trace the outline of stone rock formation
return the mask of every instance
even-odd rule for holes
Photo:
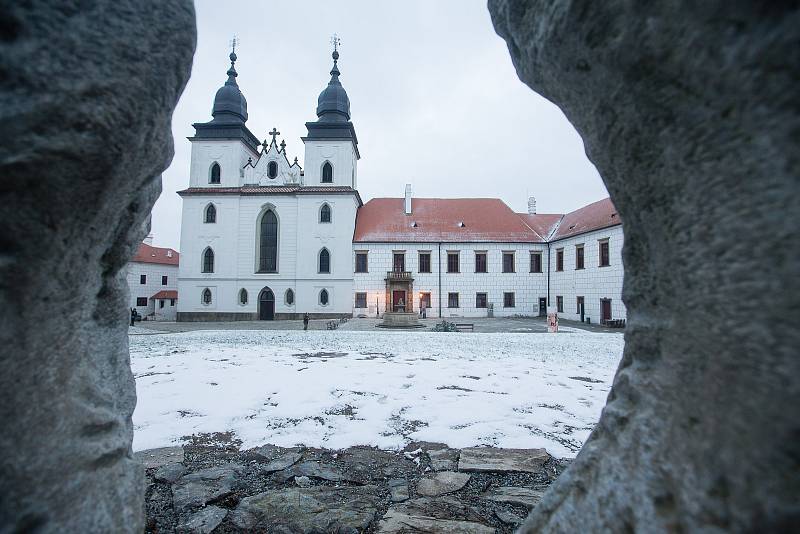
[[[795,410],[800,404],[800,330],[797,326],[800,290],[800,160],[797,82],[800,77],[800,11],[791,3],[725,2],[560,2],[553,0],[489,0],[494,28],[506,41],[520,79],[560,107],[584,139],[588,157],[595,163],[622,217],[624,228],[625,301],[629,312],[625,352],[600,421],[574,462],[551,488],[523,527],[524,532],[780,531],[800,521],[800,423]]]
[[[171,114],[189,75],[195,40],[194,10],[190,0],[97,0],[93,2],[40,1],[3,3],[0,18],[0,167],[3,198],[0,208],[5,227],[0,238],[0,347],[0,389],[2,393],[0,447],[0,529],[4,532],[142,532],[144,525],[142,465],[132,459],[131,446],[135,387],[129,364],[127,333],[127,287],[122,270],[148,229],[144,222],[160,190],[160,175],[172,158]]]

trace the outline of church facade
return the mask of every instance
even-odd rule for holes
[[[347,95],[339,80],[338,51],[334,51],[331,79],[318,98],[316,121],[306,123],[303,166],[289,157],[276,129],[262,143],[247,127],[247,102],[237,83],[236,54],[231,52],[228,79],[215,95],[211,122],[194,124],[189,187],[179,193],[183,200],[177,320],[181,321],[298,319],[307,313],[313,317],[380,316],[387,310],[423,313],[429,317],[511,316],[543,315],[549,304],[569,318],[611,319],[626,318],[621,296],[622,277],[621,252],[623,238],[619,216],[608,198],[565,215],[537,214],[533,203],[526,214],[515,213],[499,199],[414,199],[409,185],[401,198],[375,198],[364,204],[357,190],[359,150]]]

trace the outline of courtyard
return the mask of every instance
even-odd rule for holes
[[[440,333],[428,331],[391,331],[376,329],[372,319],[354,319],[335,330],[325,330],[324,321],[312,321],[312,330],[240,330],[251,326],[276,327],[276,323],[152,323],[132,328],[130,340],[131,363],[136,380],[138,401],[134,417],[134,450],[179,445],[199,435],[228,434],[241,441],[242,449],[264,445],[321,447],[339,449],[360,445],[396,450],[416,441],[439,442],[457,448],[484,445],[508,448],[543,448],[557,458],[574,457],[600,416],[625,342],[621,332],[563,327],[558,334],[546,334],[542,320],[521,319],[475,320],[475,333]],[[285,322],[296,329],[300,322]]]

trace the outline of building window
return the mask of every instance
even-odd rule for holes
[[[277,177],[278,173],[278,166],[276,162],[271,160],[268,164],[267,171],[268,178],[273,179]]]
[[[431,307],[431,293],[429,292],[422,292],[424,293],[420,293],[420,309],[430,309]]]
[[[363,309],[367,307],[367,292],[356,292],[355,295],[355,308]]]
[[[294,303],[294,294],[293,290],[290,288],[286,290],[285,295],[285,303],[291,307]]]
[[[170,299],[170,307],[175,306],[176,299]]]
[[[475,252],[475,273],[487,273],[487,252]]]
[[[542,273],[542,254],[539,252],[530,252],[530,273]]]
[[[564,250],[562,249],[557,249],[556,252],[556,271],[563,271]]]
[[[140,284],[146,284],[146,275],[140,275]]]
[[[328,305],[329,301],[329,295],[327,290],[326,289],[322,289],[319,294],[319,303],[324,306]]]
[[[216,161],[211,165],[209,183],[214,184],[221,184],[221,170],[220,166]]]
[[[331,207],[326,203],[321,206],[320,210],[319,223],[331,223]]]
[[[563,308],[563,297],[561,296],[556,296],[557,312],[562,313],[563,313],[564,309]]]
[[[213,250],[209,247],[204,251],[203,256],[202,273],[214,273],[214,254]]]
[[[419,267],[418,269],[419,273],[431,273],[431,256],[430,252],[419,252]]]
[[[165,303],[164,299],[159,299],[159,309],[164,308]]]
[[[447,252],[447,273],[460,273],[459,256],[459,252]]]
[[[584,305],[584,297],[579,295],[576,299],[576,314],[580,314],[582,309]]]
[[[148,305],[148,298],[146,297],[137,297],[136,304],[137,307],[147,307]]]
[[[333,168],[330,162],[326,161],[322,168],[322,183],[333,183]]]
[[[393,272],[405,272],[405,252],[393,252]]]
[[[503,300],[505,309],[506,308],[514,308],[515,306],[515,293],[513,292],[504,292],[504,296]]]
[[[259,250],[259,265],[258,272],[263,273],[277,273],[278,230],[278,222],[277,217],[274,212],[270,209],[262,215],[260,223]]]
[[[368,273],[368,252],[356,252],[355,263],[355,273]]]
[[[216,223],[216,209],[213,204],[209,204],[206,208],[205,212],[204,221],[206,223]]]
[[[242,305],[246,305],[248,302],[248,293],[246,289],[242,288],[239,293],[239,303]]]
[[[515,273],[515,257],[514,252],[503,252],[503,273]]]
[[[599,266],[602,267],[609,266],[610,264],[609,243],[608,239],[599,242]]]
[[[580,245],[576,245],[576,258],[575,269],[577,270],[584,269],[584,245],[582,244]]]
[[[205,288],[202,293],[202,303],[205,305],[210,305],[212,301],[212,294],[209,288]]]
[[[476,293],[476,308],[487,308],[487,293],[483,292],[479,292],[481,293]]]
[[[448,308],[458,308],[459,306],[459,294],[454,292],[450,292],[452,293],[448,293]]]
[[[329,251],[324,247],[319,253],[318,270],[319,273],[323,273],[330,274],[330,255]]]
[[[168,285],[168,276],[165,276],[165,275],[161,277],[161,285],[165,286]]]

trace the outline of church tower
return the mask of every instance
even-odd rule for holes
[[[326,88],[319,94],[316,113],[319,120],[305,123],[309,134],[301,139],[305,145],[305,167],[304,186],[336,186],[357,187],[357,162],[360,158],[357,139],[353,124],[350,120],[350,104],[348,96],[339,79],[340,73],[338,66],[338,40],[334,36],[333,67],[330,72],[331,79]]]

